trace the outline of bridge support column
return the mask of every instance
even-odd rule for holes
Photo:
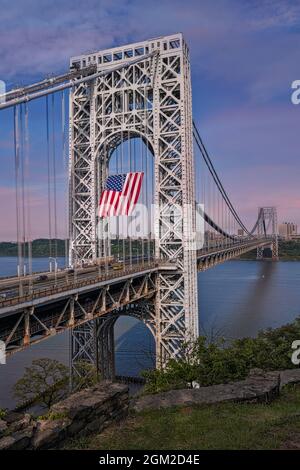
[[[180,34],[179,48],[162,50],[158,59],[157,70],[154,86],[153,120],[154,124],[155,180],[155,243],[156,257],[162,260],[175,260],[177,264],[177,271],[173,273],[160,271],[158,279],[156,305],[156,359],[157,367],[163,367],[169,359],[181,357],[183,344],[188,340],[194,340],[198,335],[198,312],[196,247],[193,246],[192,235],[195,231],[194,157],[193,152],[192,117],[190,70],[188,48]]]
[[[117,316],[109,316],[84,323],[78,328],[74,328],[71,335],[71,387],[76,389],[76,378],[83,378],[87,374],[98,374],[100,380],[114,380],[115,376],[115,358],[114,335],[114,325],[117,319]]]
[[[97,348],[98,358],[97,362],[98,366],[99,376],[102,380],[106,379],[110,380],[114,380],[115,376],[115,358],[114,335],[114,326],[117,319],[116,317],[105,320],[100,320],[97,329]]]
[[[98,366],[97,362],[98,358],[97,350],[96,331],[96,321],[89,321],[78,327],[71,329],[70,344],[71,351],[70,352],[70,381],[72,389],[76,388],[76,382],[88,373],[93,373],[98,370]]]
[[[258,247],[257,250],[257,254],[256,259],[258,260],[262,260],[263,258],[263,254],[264,248],[262,247]]]
[[[279,257],[278,248],[278,236],[277,215],[277,211],[276,207],[262,207],[258,209],[258,217],[257,232],[259,237],[264,237],[269,235],[271,239],[270,247],[272,252],[272,260],[277,261]],[[263,259],[264,247],[257,247],[257,259],[259,260]]]

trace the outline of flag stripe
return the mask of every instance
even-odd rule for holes
[[[138,188],[138,182],[140,178],[140,176],[139,174],[135,174],[133,183],[130,189],[131,190],[130,197],[128,203],[127,211],[127,215],[130,215],[131,212],[135,203],[133,203],[134,199],[135,199],[135,195]]]
[[[109,176],[105,184],[105,188],[100,197],[98,211],[99,217],[104,217],[124,215],[130,215],[139,198],[144,174],[143,172],[131,172],[127,174],[115,175]]]

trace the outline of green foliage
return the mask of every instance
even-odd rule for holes
[[[252,368],[259,368],[265,370],[287,369],[296,367],[291,362],[292,349],[291,345],[294,340],[300,338],[300,317],[295,322],[276,329],[269,329],[259,333],[257,337],[234,340],[229,346],[225,346],[224,340],[208,344],[205,337],[199,337],[195,343],[184,347],[183,358],[179,360],[171,359],[164,370],[147,371],[142,374],[147,380],[145,393],[155,393],[176,388],[183,388],[193,381],[197,382],[202,386],[224,383],[244,379]]]
[[[300,245],[299,241],[290,240],[288,241],[279,241],[279,257],[283,259],[290,260],[299,260],[300,258]]]
[[[49,243],[49,239],[37,239],[32,241],[32,257],[50,257]],[[18,246],[16,242],[0,242],[0,256],[18,256]],[[65,240],[60,239],[54,240],[53,238],[52,243],[52,250],[56,243],[57,249],[57,256],[65,256]],[[29,255],[27,252],[28,248],[27,243],[25,246],[25,256]]]
[[[49,239],[37,239],[32,241],[32,257],[50,257]],[[129,252],[130,249],[133,256],[140,255],[142,254],[143,247],[142,246],[142,240],[132,240],[131,243],[127,240],[124,240],[124,251],[125,257]],[[16,242],[0,242],[0,256],[18,256],[18,246]],[[52,251],[55,245],[57,246],[57,255],[61,257],[65,256],[65,249],[66,245],[65,240],[61,239],[52,239]],[[111,240],[111,247],[112,255],[118,255],[120,251],[120,242],[117,240]],[[150,248],[152,254],[154,249],[153,241],[150,241]],[[28,248],[27,243],[25,246],[25,256],[29,255],[27,252]]]
[[[300,242],[295,240],[279,240],[279,256],[280,260],[300,260]],[[240,257],[240,259],[255,260],[257,253],[256,249],[243,254]],[[267,257],[271,257],[271,251],[266,253]]]
[[[48,420],[53,421],[61,419],[68,418],[68,414],[63,412],[50,412],[46,414],[38,417],[38,420],[46,421]]]
[[[100,378],[96,368],[92,363],[82,360],[76,362],[76,368],[77,374],[73,376],[74,384],[74,388],[76,391],[91,387],[95,385],[99,382]]]
[[[22,403],[29,401],[33,403],[39,403],[46,406],[48,408],[57,401],[67,395],[68,388],[69,376],[67,367],[56,360],[54,360],[47,358],[33,360],[33,361],[31,366],[26,368],[23,377],[17,381],[14,387],[14,396]]]
[[[7,410],[3,409],[0,408],[0,419],[3,419],[7,413]]]

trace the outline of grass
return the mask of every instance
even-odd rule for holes
[[[164,450],[176,449],[180,450],[233,449],[300,449],[300,386],[291,386],[284,389],[280,397],[271,404],[225,404],[196,407],[187,407],[150,411],[134,414],[120,423],[111,427],[103,433],[71,441],[64,447],[68,449],[127,450],[132,449],[150,450],[151,449]]]

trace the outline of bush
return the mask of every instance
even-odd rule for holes
[[[260,332],[256,338],[245,338],[232,341],[230,345],[225,346],[225,340],[221,339],[214,343],[208,343],[205,337],[201,336],[192,344],[185,344],[182,353],[182,359],[170,359],[165,369],[158,369],[144,372],[143,376],[148,380],[145,389],[145,393],[155,393],[177,388],[185,388],[194,380],[202,386],[206,386],[244,379],[252,368],[259,368],[265,370],[271,370],[295,368],[291,360],[292,351],[291,344],[296,339],[300,339],[300,317],[295,322],[276,329],[270,329]]]

